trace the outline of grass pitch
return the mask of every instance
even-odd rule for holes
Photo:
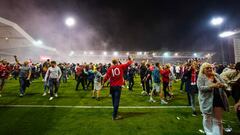
[[[199,135],[203,134],[198,130],[202,129],[202,117],[198,111],[198,117],[192,117],[190,108],[167,108],[167,106],[187,106],[187,98],[186,93],[179,93],[179,82],[173,84],[173,88],[175,97],[168,105],[160,105],[160,102],[152,103],[148,103],[149,97],[141,95],[141,87],[139,83],[139,78],[134,79],[136,81],[133,92],[129,92],[127,89],[123,89],[120,104],[121,107],[136,106],[146,107],[153,106],[166,106],[166,108],[157,108],[153,109],[147,108],[119,108],[120,114],[125,118],[118,121],[112,121],[111,117],[112,109],[110,108],[93,108],[89,109],[83,108],[58,108],[52,106],[111,106],[111,98],[108,96],[109,92],[109,88],[104,88],[101,94],[102,97],[101,102],[91,98],[91,91],[89,90],[85,92],[83,90],[75,91],[75,86],[76,82],[70,78],[66,84],[61,83],[59,91],[59,97],[54,99],[53,101],[48,101],[49,96],[42,97],[43,89],[43,82],[40,80],[35,80],[26,91],[26,95],[22,98],[18,97],[19,89],[19,85],[18,81],[12,80],[7,80],[4,90],[3,97],[0,98],[0,105],[44,105],[51,106],[47,108],[23,107],[0,107],[0,135],[79,135],[84,135],[88,134],[93,135],[104,135],[108,134],[125,135],[173,135]],[[224,114],[224,125],[226,128],[229,124],[233,129],[231,133],[224,133],[231,135],[240,135],[240,129],[234,112],[232,111]],[[159,97],[154,98],[159,101]]]

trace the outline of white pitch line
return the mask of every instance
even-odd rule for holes
[[[51,105],[0,105],[0,108],[80,108],[85,109],[83,108],[89,109],[87,108],[92,109],[111,109],[114,107],[110,106],[67,106]],[[190,106],[121,106],[118,108],[129,109],[169,109],[186,108],[190,108]]]

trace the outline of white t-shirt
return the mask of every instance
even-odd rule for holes
[[[61,70],[57,65],[56,67],[52,68],[54,67],[49,67],[45,76],[45,80],[46,82],[48,78],[60,79],[58,78],[60,78],[62,74]]]

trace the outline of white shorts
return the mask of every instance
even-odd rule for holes
[[[101,90],[102,86],[101,87],[101,83],[96,83],[95,81],[94,86],[94,90],[98,90],[96,91]]]
[[[160,83],[154,83],[153,86],[153,90],[156,90],[156,92],[160,92]]]

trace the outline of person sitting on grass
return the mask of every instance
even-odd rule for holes
[[[59,82],[60,79],[62,74],[61,69],[57,66],[56,61],[51,61],[51,67],[49,67],[46,73],[45,78],[45,83],[48,79],[49,82],[50,96],[49,100],[51,100],[49,101],[53,100],[53,96],[54,95],[56,96],[54,97],[58,97],[58,93],[56,92],[58,92]],[[53,87],[55,88],[54,94],[53,95]]]
[[[100,98],[100,91],[102,87],[101,82],[102,78],[105,77],[101,74],[100,70],[101,72],[101,67],[97,67],[96,69],[98,70],[95,71],[94,86],[94,90],[92,92],[92,98],[96,98],[95,97],[96,92],[97,94],[96,100],[98,100],[99,102]]]
[[[112,116],[112,120],[118,120],[123,118],[119,115],[118,116],[118,111],[120,99],[122,87],[124,83],[123,75],[124,73],[123,71],[127,69],[133,62],[131,58],[132,57],[128,57],[128,62],[125,64],[118,64],[118,60],[117,59],[113,59],[112,61],[113,65],[108,68],[106,75],[104,78],[104,83],[108,81],[110,78],[110,91],[112,95],[112,104],[114,109],[113,112]]]
[[[17,64],[20,66],[19,69],[20,70],[19,75],[20,91],[20,97],[23,97],[25,93],[26,88],[29,87],[30,83],[29,81],[31,76],[31,69],[28,64],[30,63],[27,61],[26,61],[22,64],[18,61],[17,56],[14,56],[16,63]]]

